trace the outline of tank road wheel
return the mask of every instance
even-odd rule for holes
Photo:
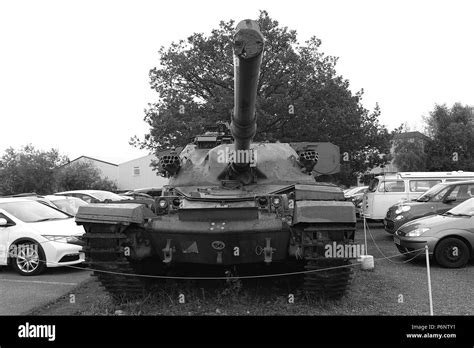
[[[305,268],[306,271],[315,271],[304,274],[304,281],[303,288],[305,292],[313,298],[328,299],[334,300],[339,299],[342,297],[349,286],[352,274],[352,267],[350,267],[350,261],[343,259],[332,259],[322,258],[320,259],[308,259]],[[339,267],[334,269],[324,270],[320,269],[332,268],[330,267]]]
[[[86,262],[92,270],[94,269],[93,275],[97,277],[101,284],[116,302],[128,299],[133,299],[143,296],[146,289],[146,285],[145,278],[136,276],[137,272],[125,255],[125,247],[127,235],[123,233],[124,227],[119,225],[99,224],[94,224],[86,226],[86,233],[84,237],[86,244],[84,248],[86,256]]]

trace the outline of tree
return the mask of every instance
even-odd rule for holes
[[[75,162],[58,169],[56,176],[58,190],[63,191],[85,189],[91,189],[111,191],[115,191],[117,188],[116,184],[112,181],[106,178],[101,178],[99,170],[94,164],[86,161],[82,162]]]
[[[426,165],[427,157],[424,148],[423,144],[419,141],[410,141],[414,139],[401,139],[396,141],[394,151],[395,153],[393,163],[395,164],[399,171],[426,171]]]
[[[432,171],[448,171],[455,170],[474,171],[474,129],[472,108],[456,102],[450,109],[445,104],[441,105],[435,105],[434,109],[425,120],[427,127],[427,131],[432,140],[428,145],[426,150],[428,155],[427,164],[428,169]]]
[[[397,167],[399,171],[426,171],[427,169],[426,165],[427,157],[425,150],[425,144],[428,139],[420,139],[416,137],[410,138],[400,136],[404,133],[410,132],[410,128],[406,122],[393,131],[392,132],[392,137],[394,152],[392,163]]]
[[[339,146],[346,160],[345,165],[353,175],[386,162],[379,154],[388,152],[390,137],[386,128],[379,123],[380,109],[377,104],[373,112],[366,110],[361,103],[363,91],[353,94],[349,89],[349,81],[336,74],[335,68],[338,58],[326,55],[320,50],[321,41],[314,36],[302,46],[298,44],[296,31],[280,26],[278,22],[271,19],[266,11],[261,11],[258,20],[265,42],[265,50],[262,63],[257,96],[257,128],[256,141],[329,141]],[[212,30],[210,37],[198,32],[188,38],[172,44],[167,48],[161,46],[159,66],[150,70],[151,87],[159,93],[158,101],[147,107],[144,120],[150,125],[150,132],[140,139],[136,136],[130,140],[132,145],[157,151],[185,145],[193,136],[202,132],[204,124],[229,120],[233,104],[233,63],[232,40],[235,26],[234,20],[220,21],[219,28]]]
[[[35,192],[39,194],[47,194],[52,192],[55,187],[54,170],[63,164],[67,162],[67,157],[60,155],[57,149],[52,149],[49,151],[36,150],[33,145],[29,144],[18,150],[11,148],[6,149],[4,154],[0,160],[0,193],[5,195],[31,192]]]

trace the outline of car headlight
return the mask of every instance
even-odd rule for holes
[[[403,205],[405,206],[401,206],[394,212],[397,214],[401,214],[402,212],[406,212],[410,210],[411,210],[411,206],[409,206]]]
[[[417,237],[430,230],[430,228],[418,228],[420,229],[416,229],[405,234],[407,235],[404,236],[411,237]]]
[[[50,241],[58,242],[63,243],[72,243],[74,244],[79,243],[81,242],[79,238],[75,236],[57,235],[42,235],[42,236]]]
[[[403,215],[399,215],[395,217],[396,222],[397,221],[401,220],[405,218]]]

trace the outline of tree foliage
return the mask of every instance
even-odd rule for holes
[[[448,171],[455,170],[474,171],[474,118],[471,107],[456,103],[450,109],[445,105],[435,105],[434,109],[425,120],[427,127],[427,131],[432,140],[428,145],[427,150],[428,157],[427,162],[428,171]]]
[[[424,146],[422,142],[417,140],[413,141],[415,139],[401,139],[396,141],[394,149],[395,157],[394,155],[393,163],[395,164],[399,171],[425,171],[427,170],[426,166],[427,156],[425,152]]]
[[[421,139],[417,137],[413,137],[409,138],[405,136],[399,136],[404,133],[411,132],[407,122],[392,130],[392,137],[393,155],[391,158],[392,163],[396,166],[399,171],[426,171],[427,169],[426,165],[427,155],[425,150],[425,146],[428,140],[428,138]]]
[[[57,185],[59,191],[78,190],[91,189],[111,191],[115,191],[117,188],[116,184],[112,181],[106,178],[101,178],[99,169],[92,163],[88,161],[81,161],[72,163],[59,169],[56,174]]]
[[[67,158],[59,154],[58,150],[52,149],[49,151],[36,150],[33,145],[29,144],[18,150],[11,148],[6,149],[0,160],[0,193],[5,195],[29,192],[35,192],[39,194],[47,194],[52,192],[55,187],[55,183],[54,172],[57,167],[67,162]]]
[[[363,91],[353,94],[349,89],[349,81],[337,74],[335,68],[338,58],[325,55],[321,50],[321,41],[314,36],[303,45],[298,44],[296,31],[280,26],[278,22],[270,18],[266,11],[261,11],[258,20],[261,31],[265,38],[265,50],[262,63],[257,96],[257,128],[256,141],[329,141],[339,146],[342,153],[347,153],[349,160],[344,164],[352,175],[385,162],[380,153],[388,153],[390,136],[386,128],[379,123],[380,109],[377,105],[372,113],[361,105]],[[233,106],[233,58],[232,45],[235,22],[231,20],[222,22],[207,36],[199,32],[166,48],[161,46],[159,65],[150,71],[151,87],[159,93],[158,100],[145,110],[145,121],[150,125],[150,131],[142,140],[135,136],[130,144],[157,151],[185,145],[195,135],[201,133],[205,124],[229,120]]]
[[[11,195],[15,194],[36,192],[38,194],[50,194],[57,191],[81,189],[93,189],[113,191],[117,189],[116,184],[112,181],[106,178],[101,178],[99,169],[90,162],[76,162],[69,164],[67,156],[61,155],[58,150],[54,149],[48,151],[36,150],[33,145],[29,144],[17,150],[12,148],[8,148],[0,159],[0,195]]]

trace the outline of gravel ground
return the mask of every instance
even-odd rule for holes
[[[429,301],[425,257],[406,263],[404,257],[399,254],[392,241],[392,236],[384,231],[381,224],[371,223],[368,228],[374,239],[368,234],[368,253],[375,257],[375,269],[371,271],[362,271],[358,265],[354,266],[354,279],[346,296],[339,301],[325,303],[308,300],[296,291],[291,290],[284,282],[276,286],[267,281],[249,284],[239,282],[215,287],[169,281],[152,295],[139,302],[113,304],[109,297],[93,279],[74,289],[75,303],[69,303],[70,296],[65,296],[52,303],[32,311],[32,315],[109,315],[120,314],[143,315],[429,315]],[[460,269],[444,269],[431,261],[431,272],[434,315],[474,315],[474,261],[470,262],[467,267]],[[363,227],[360,223],[356,239],[359,244],[364,242]],[[185,294],[185,303],[179,303],[179,294]],[[289,303],[288,297],[291,292],[295,297],[294,303]],[[384,256],[395,256],[388,261]]]

